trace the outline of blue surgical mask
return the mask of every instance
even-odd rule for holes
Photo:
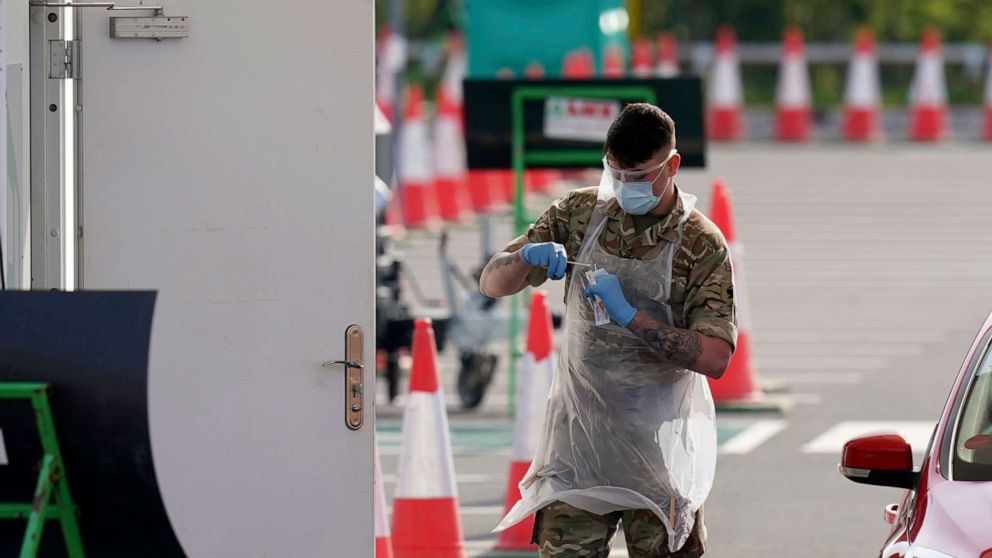
[[[662,197],[653,195],[653,187],[654,181],[650,182],[644,181],[632,181],[626,182],[614,179],[614,187],[617,199],[620,206],[626,213],[633,215],[645,215],[657,206]]]
[[[645,215],[658,205],[667,188],[659,195],[653,195],[653,185],[664,173],[659,172],[653,181],[637,180],[623,180],[626,176],[631,175],[631,171],[614,169],[607,164],[604,157],[604,166],[611,173],[615,194],[620,207],[627,213],[633,215]],[[663,162],[649,169],[643,169],[635,173],[642,176],[664,167],[677,152],[673,149]]]

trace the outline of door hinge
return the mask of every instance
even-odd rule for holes
[[[79,79],[81,76],[81,42],[77,40],[66,41],[62,40],[49,40],[50,54],[50,71],[49,75],[50,79]]]

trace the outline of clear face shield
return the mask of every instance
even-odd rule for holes
[[[603,156],[602,163],[605,171],[609,177],[618,182],[636,182],[645,181],[650,174],[662,168],[668,164],[677,152],[677,149],[673,148],[662,162],[646,169],[622,169],[613,167],[609,165],[607,157]]]

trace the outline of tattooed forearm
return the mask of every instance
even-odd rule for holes
[[[685,368],[695,370],[697,362],[703,351],[700,335],[693,331],[676,328],[650,318],[638,312],[627,326],[629,330],[635,334],[661,357]]]
[[[494,270],[514,264],[518,259],[520,255],[516,252],[512,253],[504,253],[498,254],[492,258],[490,264]]]
[[[495,255],[485,267],[480,278],[480,291],[487,296],[500,297],[512,294],[521,291],[527,284],[527,276],[532,267],[523,260],[518,251],[511,253],[502,252]]]

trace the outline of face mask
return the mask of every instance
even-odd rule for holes
[[[660,195],[653,195],[653,185],[664,173],[659,173],[653,181],[635,180],[623,180],[631,172],[615,169],[607,165],[604,157],[604,166],[610,172],[613,179],[614,190],[620,207],[627,213],[633,215],[645,215],[656,207],[667,190],[667,185]],[[664,167],[677,152],[673,149],[663,162],[649,169],[640,170],[635,173],[642,176]]]

